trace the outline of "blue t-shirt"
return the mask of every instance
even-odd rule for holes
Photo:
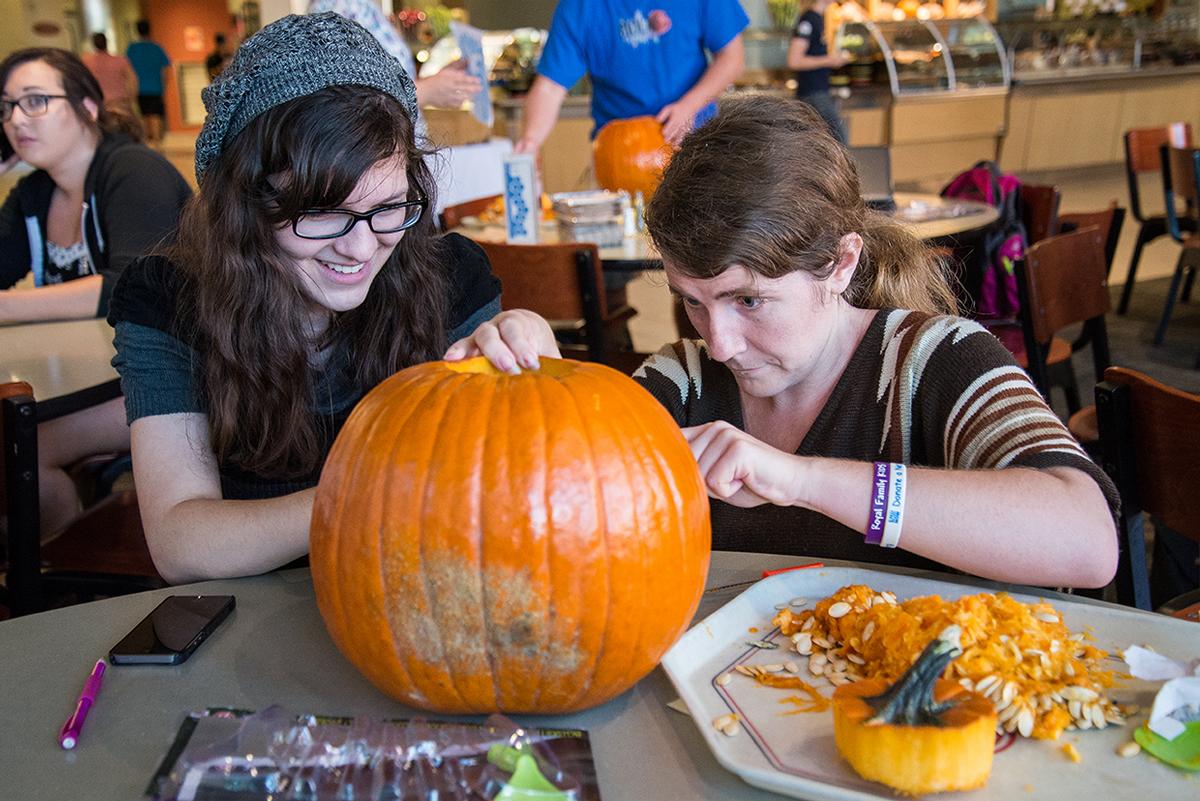
[[[130,44],[127,49],[126,56],[132,65],[138,81],[138,94],[156,96],[164,93],[162,70],[170,65],[170,61],[162,47],[152,41],[138,41]]]
[[[705,51],[716,53],[732,41],[748,25],[748,18],[737,0],[562,0],[555,10],[547,42],[538,65],[538,73],[568,89],[586,73],[591,77],[593,134],[609,120],[656,114],[665,106],[676,101],[695,85],[709,65]],[[712,103],[696,116],[697,125],[716,113]]]

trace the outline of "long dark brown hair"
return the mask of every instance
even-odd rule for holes
[[[941,262],[921,240],[888,217],[867,208],[861,198],[856,169],[846,150],[832,137],[820,115],[802,102],[761,96],[723,100],[717,117],[686,136],[664,171],[663,180],[648,205],[645,221],[656,247],[671,266],[694,278],[712,278],[735,264],[768,278],[778,278],[795,271],[805,271],[820,279],[828,277],[839,254],[841,240],[848,233],[859,233],[864,243],[857,271],[843,298],[858,308],[899,308],[938,313],[955,313],[957,305]]]
[[[138,141],[143,141],[144,134],[139,120],[131,114],[120,109],[105,106],[102,90],[97,80],[77,56],[68,51],[56,48],[27,48],[10,53],[0,64],[0,90],[5,85],[11,72],[20,65],[41,60],[59,73],[63,86],[63,91],[76,116],[85,126],[98,133],[123,133]],[[84,100],[91,100],[99,111],[94,121],[84,104]]]
[[[284,479],[306,474],[320,464],[328,434],[314,412],[316,371],[311,365],[316,351],[332,354],[343,381],[364,392],[401,368],[439,357],[445,348],[449,283],[441,270],[433,219],[436,186],[414,137],[413,124],[398,101],[377,90],[356,86],[334,86],[274,107],[255,118],[225,148],[207,170],[200,190],[183,213],[178,239],[166,254],[183,272],[181,320],[194,320],[195,330],[182,335],[201,343],[203,385],[213,450],[221,461],[251,472]],[[406,168],[412,200],[425,195],[430,205],[416,226],[407,230],[359,307],[335,315],[321,342],[310,339],[311,303],[299,275],[278,246],[274,232],[307,209],[340,207],[370,167],[398,156]]]

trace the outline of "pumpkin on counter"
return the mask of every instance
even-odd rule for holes
[[[415,707],[442,712],[562,713],[598,705],[626,690],[652,669],[694,616],[702,592],[711,551],[708,501],[698,467],[678,426],[656,400],[631,379],[603,365],[543,358],[540,369],[505,375],[478,357],[461,362],[435,362],[405,369],[373,389],[351,414],[328,456],[316,493],[311,530],[311,567],[318,605],[331,636],[344,655],[383,692]]]
[[[593,143],[593,157],[597,182],[601,188],[613,191],[626,190],[631,196],[640,190],[647,202],[660,183],[662,172],[673,155],[662,134],[662,125],[649,115],[630,118],[611,120],[600,129]]]
[[[958,641],[962,630],[950,625],[924,649],[912,667],[890,687],[881,679],[866,679],[838,687],[832,698],[836,747],[861,777],[882,783],[909,795],[980,788],[988,782],[994,753],[997,715],[990,700],[950,680],[939,678],[950,661],[963,653]]]

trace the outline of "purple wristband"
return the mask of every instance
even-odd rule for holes
[[[885,527],[885,514],[887,490],[891,475],[891,464],[884,462],[875,462],[873,468],[871,506],[865,540],[866,544],[880,545]]]

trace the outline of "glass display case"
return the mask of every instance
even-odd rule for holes
[[[850,53],[853,58],[844,69],[846,83],[852,87],[887,86],[894,96],[985,88],[1007,89],[1010,84],[1010,71],[1005,51],[994,28],[984,18],[936,20],[908,20],[896,22],[846,22],[837,30],[836,46]]]

